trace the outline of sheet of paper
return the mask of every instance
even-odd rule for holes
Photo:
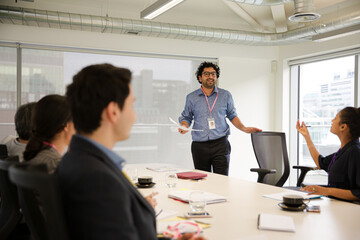
[[[271,194],[263,195],[263,197],[264,197],[276,200],[281,201],[283,200],[283,196],[286,195],[299,195],[303,197],[305,199],[314,199],[322,197],[321,195],[313,195],[315,194],[310,195],[309,196],[307,192],[293,191],[286,191],[284,192]]]
[[[156,219],[159,220],[161,220],[169,218],[177,215],[178,213],[178,212],[173,210],[161,209],[163,210],[159,210],[157,213],[155,213],[159,215],[157,215]],[[158,213],[161,213],[159,214]]]
[[[285,232],[295,232],[295,227],[294,222],[292,217],[279,215],[267,214],[261,213],[263,214],[259,214],[258,223],[258,228],[262,230],[287,231]]]
[[[175,171],[179,171],[179,169],[172,167],[164,166],[161,166],[157,167],[146,167],[146,169],[157,172],[162,172]]]
[[[170,116],[169,119],[172,123],[173,123],[179,128],[186,131],[204,131],[202,130],[194,129],[183,127],[185,126],[182,126],[171,118]]]

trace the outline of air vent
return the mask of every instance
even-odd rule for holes
[[[294,14],[288,18],[290,21],[297,22],[309,22],[314,21],[320,18],[322,16],[319,14],[315,13],[315,8],[313,2],[313,0],[294,0]]]
[[[293,22],[309,22],[314,21],[320,18],[321,16],[320,14],[314,13],[295,13],[295,14],[289,17],[289,20]]]

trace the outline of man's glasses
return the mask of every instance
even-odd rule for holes
[[[209,77],[211,75],[213,77],[217,76],[216,75],[216,72],[203,72],[202,74],[207,77]]]

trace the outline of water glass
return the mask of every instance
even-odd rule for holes
[[[165,175],[165,186],[169,188],[175,188],[177,184],[177,174],[174,172],[167,172]]]
[[[136,182],[138,179],[138,169],[136,168],[129,168],[127,171],[128,174],[130,179],[132,182]]]
[[[194,191],[190,193],[189,198],[189,204],[192,212],[198,212],[196,213],[204,212],[204,211],[206,204],[205,193],[201,191]]]

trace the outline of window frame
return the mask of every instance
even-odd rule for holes
[[[359,98],[360,88],[359,84],[360,74],[359,70],[360,68],[360,63],[359,59],[360,55],[360,48],[353,48],[347,50],[314,56],[306,58],[301,58],[288,61],[289,70],[290,90],[290,101],[289,108],[290,106],[289,141],[289,156],[291,165],[299,165],[300,161],[300,151],[299,153],[300,135],[296,129],[296,122],[300,115],[300,70],[301,65],[311,63],[323,61],[350,56],[354,56],[355,60],[354,67],[354,106],[359,108],[360,104],[360,96]],[[295,185],[300,174],[300,171],[291,168],[290,172],[289,183],[291,185]]]

